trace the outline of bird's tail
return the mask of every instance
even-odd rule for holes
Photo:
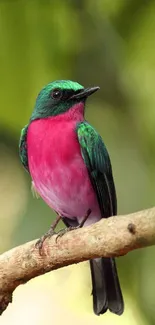
[[[115,261],[113,258],[98,258],[90,261],[92,284],[93,306],[95,314],[99,315],[105,313],[108,308],[111,312],[112,312],[118,315],[122,315],[124,308],[124,304],[120,286],[118,277],[117,272]]]

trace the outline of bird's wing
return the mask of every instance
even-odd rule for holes
[[[105,146],[102,139],[92,126],[90,126],[87,122],[83,122],[78,124],[76,129],[78,138],[81,148],[81,152],[85,163],[87,167],[91,182],[93,186],[97,196],[100,209],[102,217],[106,218],[112,215],[117,215],[117,204],[115,188],[112,174],[112,170],[109,156]],[[97,315],[102,314],[108,309],[114,313],[121,315],[123,311],[124,307],[123,299],[120,286],[116,267],[114,258],[98,258],[90,261],[92,282],[92,287],[93,301],[94,311]]]
[[[109,156],[106,148],[103,142],[101,137],[91,125],[86,122],[81,122],[77,124],[76,130],[81,149],[82,156],[87,167],[91,182],[93,186],[96,193],[102,217],[106,218],[112,215],[117,215],[117,203],[115,187],[113,179],[111,164]]]
[[[27,125],[22,129],[19,143],[19,155],[22,163],[25,169],[29,172],[28,162],[27,147],[27,135],[28,125]]]

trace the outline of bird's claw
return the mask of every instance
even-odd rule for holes
[[[71,226],[67,228],[61,229],[57,234],[56,239],[56,243],[58,239],[60,237],[61,237],[68,232],[72,231],[73,230],[79,229],[80,227],[80,225],[79,225],[75,227],[73,227]]]
[[[56,244],[58,239],[58,238],[63,236],[66,233],[70,231],[78,229],[82,227],[89,216],[91,212],[91,210],[90,208],[87,212],[87,213],[82,221],[79,225],[74,227],[72,226],[71,226],[67,228],[61,229],[57,234],[54,230],[56,226],[61,218],[61,215],[58,214],[58,216],[54,224],[52,224],[50,229],[36,242],[35,247],[35,248],[39,249],[40,255],[42,250],[43,244],[46,239],[51,237],[56,234]]]
[[[51,228],[36,242],[35,247],[36,248],[40,250],[38,251],[41,251],[43,246],[43,244],[46,239],[51,237],[56,234],[52,228]]]

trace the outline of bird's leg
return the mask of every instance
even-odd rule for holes
[[[84,225],[86,221],[91,213],[91,209],[90,208],[87,212],[87,214],[86,214],[81,222],[77,228],[82,228]],[[74,228],[74,227],[73,226],[73,228]],[[76,227],[75,226],[75,228],[76,228]]]
[[[60,216],[57,212],[57,216],[55,220],[50,227],[50,229],[36,242],[35,247],[39,249],[40,250],[41,250],[44,242],[46,238],[48,238],[52,237],[55,233],[55,231],[54,231],[57,225],[61,219],[61,214]]]
[[[78,229],[83,227],[83,226],[91,213],[91,209],[89,209],[79,225],[74,227],[72,226],[69,227],[64,229],[60,230],[57,235],[56,240],[56,242],[58,238],[61,237],[66,233],[70,231]]]

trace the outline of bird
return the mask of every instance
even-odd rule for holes
[[[91,87],[85,88],[77,82],[69,80],[57,80],[47,84],[40,92],[36,100],[32,114],[27,125],[22,129],[19,144],[19,153],[21,161],[24,167],[30,174],[32,181],[32,186],[35,191],[58,215],[50,228],[41,238],[38,243],[38,247],[42,247],[44,240],[48,237],[52,236],[59,221],[62,220],[69,230],[95,223],[102,218],[107,218],[111,216],[117,215],[117,201],[116,192],[110,158],[105,145],[101,137],[94,127],[89,124],[85,118],[85,110],[87,98],[101,88],[97,87]],[[115,259],[102,257],[90,260],[90,265],[92,284],[93,310],[96,315],[104,314],[107,310],[118,315],[122,314],[124,310],[124,303],[116,266]]]

